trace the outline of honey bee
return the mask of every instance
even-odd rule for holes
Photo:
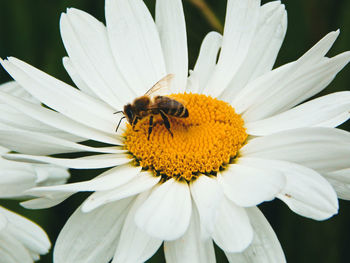
[[[148,141],[149,139],[154,125],[153,120],[154,115],[160,115],[166,128],[173,138],[173,134],[170,129],[170,124],[168,116],[180,118],[186,118],[190,115],[187,109],[183,104],[176,100],[168,97],[154,94],[158,93],[162,90],[168,88],[170,83],[173,78],[173,74],[168,74],[154,85],[142,96],[135,99],[133,103],[129,103],[125,105],[123,110],[115,113],[123,113],[124,115],[120,120],[116,129],[117,132],[121,122],[125,117],[132,127],[134,129],[138,121],[150,115],[148,133]]]

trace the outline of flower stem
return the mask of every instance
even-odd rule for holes
[[[219,32],[222,33],[223,31],[223,26],[215,14],[207,4],[205,1],[206,0],[187,0],[190,2],[200,10],[211,26]]]

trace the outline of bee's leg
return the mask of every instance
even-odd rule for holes
[[[120,120],[117,126],[116,131],[117,132],[122,120],[126,117],[124,115]]]
[[[173,138],[173,134],[170,129],[170,125],[169,120],[165,113],[161,110],[160,109],[160,114],[164,122],[164,124],[167,129]]]
[[[139,130],[135,130],[135,127],[139,119],[139,118],[135,116],[134,121],[133,119],[132,126],[133,130],[137,132]]]
[[[150,135],[152,131],[153,127],[153,115],[151,115],[150,118],[149,122],[148,137],[148,141],[150,139]]]

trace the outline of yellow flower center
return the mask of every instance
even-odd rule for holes
[[[189,181],[193,178],[201,174],[214,174],[227,165],[235,156],[244,143],[247,137],[244,126],[244,122],[240,115],[235,113],[234,109],[227,103],[204,95],[196,94],[174,94],[167,96],[180,102],[188,109],[189,115],[187,118],[179,118],[168,116],[170,122],[173,138],[167,130],[160,116],[154,115],[154,128],[148,141],[149,115],[138,122],[134,129],[128,124],[125,134],[125,143],[126,149],[130,152],[143,168],[151,169],[159,175],[167,177],[173,177]]]

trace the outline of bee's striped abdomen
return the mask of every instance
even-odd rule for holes
[[[187,108],[185,108],[181,103],[182,108],[181,106],[181,110],[180,112],[180,108],[176,116],[177,117],[181,118],[185,118],[189,116],[189,114]]]
[[[185,108],[183,104],[173,99],[166,97],[162,96],[158,96],[156,99],[156,104],[158,105],[159,109],[163,111],[165,114],[176,117],[181,118],[185,118],[189,116],[188,110]]]

